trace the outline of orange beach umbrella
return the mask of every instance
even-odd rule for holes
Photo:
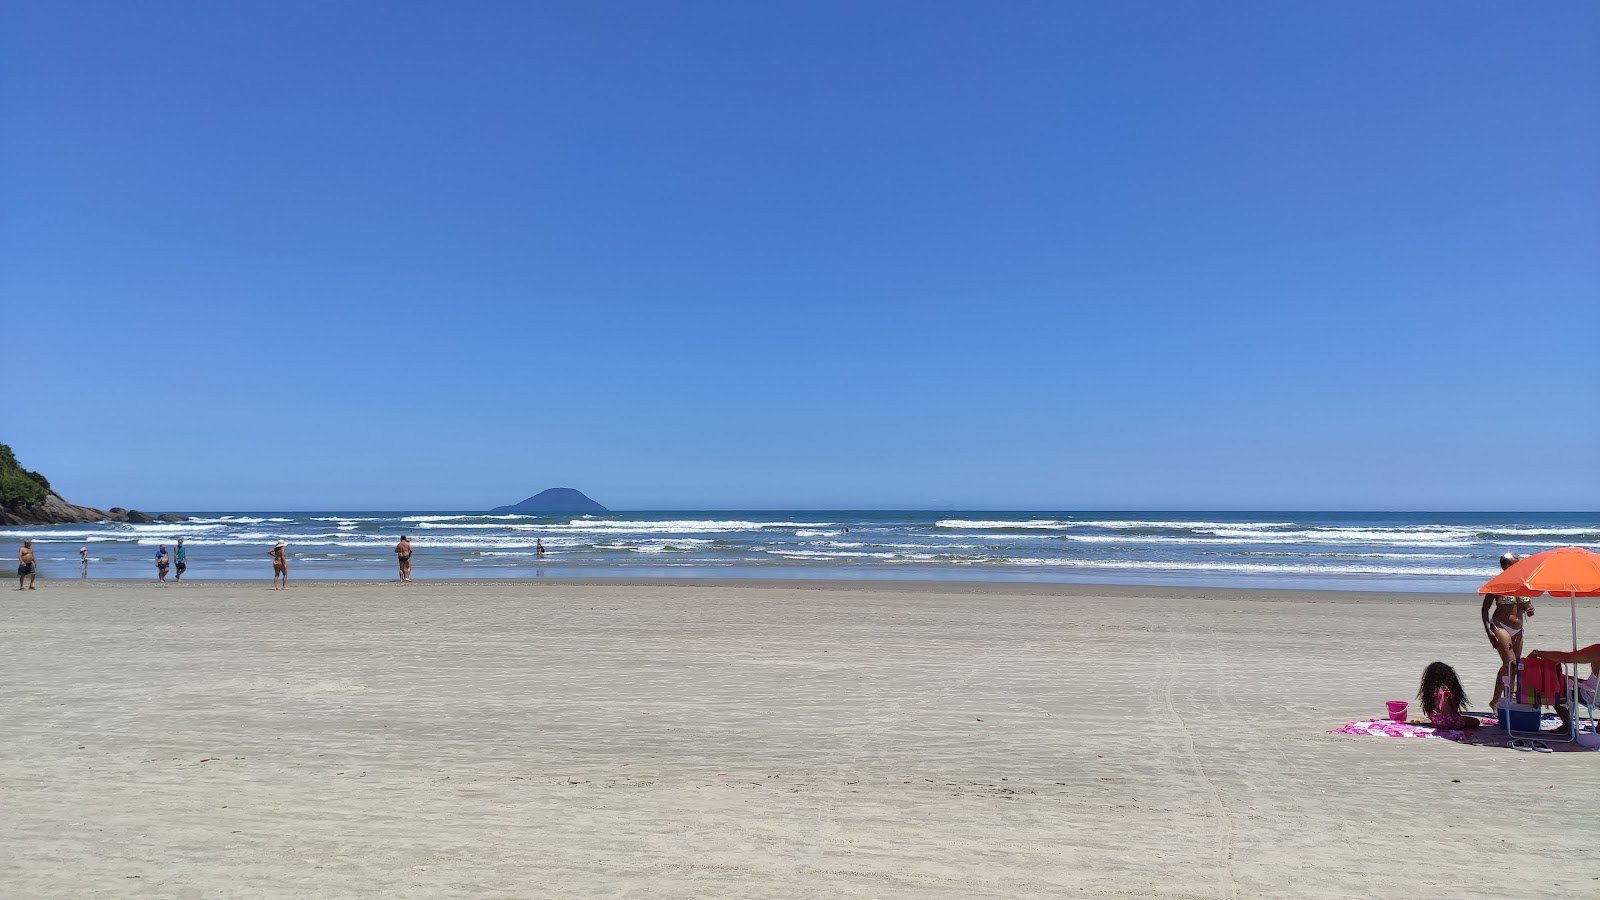
[[[1562,547],[1530,555],[1520,560],[1480,587],[1479,593],[1529,597],[1544,594],[1570,598],[1572,650],[1577,651],[1576,597],[1600,596],[1600,555],[1579,547]]]
[[[1581,547],[1561,547],[1522,558],[1478,589],[1480,594],[1527,597],[1545,594],[1561,597],[1600,596],[1600,555]]]

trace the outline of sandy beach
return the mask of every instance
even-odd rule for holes
[[[1479,628],[1474,596],[971,584],[515,582],[385,584],[302,582],[276,593],[257,583],[42,582],[38,591],[0,594],[0,893],[10,899],[79,897],[1163,897],[1592,897],[1600,895],[1600,754],[1531,754],[1448,742],[1327,735],[1329,727],[1382,713],[1384,700],[1413,695],[1421,668],[1435,658],[1455,664],[1476,702],[1486,702],[1495,659]],[[1565,604],[1545,600],[1528,645],[1565,646]],[[1600,640],[1596,600],[1580,611],[1581,637]]]

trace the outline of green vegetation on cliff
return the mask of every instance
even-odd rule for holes
[[[0,506],[8,507],[31,506],[43,503],[50,494],[50,482],[41,474],[23,469],[8,445],[0,444]]]

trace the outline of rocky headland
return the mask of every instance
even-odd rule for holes
[[[108,521],[138,523],[186,521],[188,517],[173,513],[153,514],[117,507],[107,510],[71,504],[52,489],[48,480],[41,474],[23,469],[8,446],[0,443],[0,526],[17,526],[86,523]]]

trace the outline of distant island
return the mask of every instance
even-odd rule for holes
[[[591,499],[581,492],[572,488],[550,488],[513,505],[497,507],[490,511],[497,513],[603,513],[608,512],[607,508]]]
[[[107,510],[79,506],[69,503],[52,489],[49,481],[40,473],[23,469],[9,445],[0,444],[0,526],[39,525],[113,521],[138,523],[187,521],[187,517],[170,513],[156,515],[117,507]]]

